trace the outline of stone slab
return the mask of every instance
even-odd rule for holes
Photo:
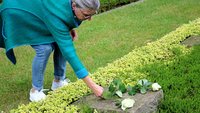
[[[75,103],[84,104],[90,106],[91,108],[95,108],[98,112],[105,113],[152,113],[156,112],[158,106],[160,101],[163,97],[163,92],[164,91],[160,90],[156,92],[154,92],[150,91],[145,94],[143,94],[137,93],[137,94],[133,96],[129,96],[126,92],[126,94],[123,94],[123,98],[122,99],[126,98],[130,98],[135,100],[135,103],[133,107],[129,109],[126,109],[126,111],[124,111],[120,108],[119,108],[114,104],[117,103],[112,100],[106,100],[99,98],[98,99],[95,95],[91,95],[84,97]]]
[[[185,40],[180,43],[187,46],[187,47],[191,47],[196,45],[200,45],[200,36],[191,36],[185,39]]]

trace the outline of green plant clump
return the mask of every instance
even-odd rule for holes
[[[137,94],[135,93],[140,93],[145,94],[147,91],[152,89],[151,84],[152,86],[152,82],[147,81],[149,80],[143,79],[139,80],[138,83],[133,86],[128,85],[127,87],[120,79],[114,79],[110,84],[107,90],[106,88],[103,93],[103,96],[101,96],[105,99],[112,99],[112,97],[116,95],[121,98],[123,93],[124,93],[128,92],[129,96],[130,94],[131,96]]]
[[[116,102],[115,105],[122,108],[122,110],[126,110],[124,109],[129,108],[133,107],[133,106],[135,102],[133,99],[127,98],[126,98],[122,100],[123,94],[124,93],[128,92],[129,95],[132,96],[136,94],[136,93],[140,93],[144,94],[149,90],[153,90],[158,91],[161,87],[158,83],[154,83],[150,82],[146,79],[142,79],[138,81],[138,83],[133,86],[128,85],[126,88],[126,85],[119,79],[114,79],[110,84],[108,88],[109,89],[104,89],[104,91],[102,97],[102,98],[107,99],[111,99]],[[120,98],[116,98],[117,95]]]
[[[137,0],[100,0],[101,4],[100,11],[103,12],[114,8],[118,6],[119,5],[128,4],[129,3],[139,1]]]

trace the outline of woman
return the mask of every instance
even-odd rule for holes
[[[80,25],[82,21],[87,20],[91,20],[91,17],[95,14],[98,9],[100,5],[99,0],[73,0],[75,1],[67,0],[35,0],[30,2],[29,0],[4,0],[1,6],[1,28],[2,34],[0,37],[0,47],[5,48],[7,57],[15,64],[16,60],[14,55],[13,48],[18,46],[25,45],[30,45],[36,52],[32,65],[32,88],[30,91],[30,101],[39,101],[45,98],[47,96],[42,92],[43,84],[44,72],[50,53],[54,50],[54,78],[51,89],[54,90],[67,84],[69,84],[65,78],[66,60],[70,64],[79,79],[82,79],[86,84],[94,93],[97,96],[102,96],[103,88],[92,81],[92,79],[88,76],[88,72],[77,56],[73,43],[73,40],[77,38],[77,32],[73,29]]]

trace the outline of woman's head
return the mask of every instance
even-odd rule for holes
[[[73,0],[72,3],[72,7],[76,16],[78,19],[83,21],[84,20],[88,20],[86,19],[90,20],[92,18],[90,17],[97,13],[98,8],[99,10],[100,4],[99,0]]]

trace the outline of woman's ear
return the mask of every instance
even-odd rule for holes
[[[75,10],[76,4],[77,3],[72,2],[72,9]]]

